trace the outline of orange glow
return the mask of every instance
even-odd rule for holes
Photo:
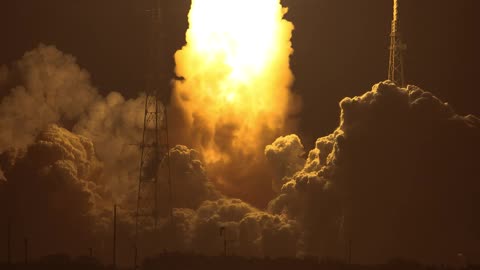
[[[194,137],[198,137],[195,147],[201,151],[209,164],[219,161],[227,162],[231,160],[232,152],[247,154],[264,148],[258,144],[266,135],[283,130],[290,95],[289,88],[293,79],[289,66],[289,57],[292,52],[290,39],[294,25],[282,18],[288,10],[282,7],[279,0],[193,0],[189,16],[189,28],[186,35],[187,45],[175,54],[176,73],[185,78],[185,82],[176,82],[174,99],[186,113]]]

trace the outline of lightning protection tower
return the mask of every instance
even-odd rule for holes
[[[166,52],[164,38],[162,35],[164,29],[163,12],[166,9],[161,5],[166,1],[156,0],[149,0],[149,8],[146,10],[149,16],[148,31],[149,35],[147,43],[146,90],[143,135],[142,141],[140,145],[141,155],[138,189],[136,216],[136,228],[135,234],[138,241],[138,236],[139,228],[144,227],[156,228],[158,221],[158,188],[159,176],[158,174],[160,166],[166,166],[167,175],[170,218],[172,217],[172,199],[170,165],[168,133],[168,125],[166,105],[169,100],[169,90],[168,65],[165,64],[168,56]]]
[[[402,42],[401,37],[399,26],[399,9],[398,0],[394,0],[393,13],[393,17],[391,29],[390,40],[390,53],[389,62],[388,79],[392,81],[397,85],[403,87],[405,86],[404,67],[403,56],[404,52],[407,48],[406,44]]]

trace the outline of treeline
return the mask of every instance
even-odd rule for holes
[[[164,253],[157,256],[145,259],[142,264],[137,267],[138,270],[159,270],[163,269],[172,270],[284,270],[383,270],[480,270],[478,265],[437,266],[429,265],[425,265],[412,261],[397,259],[385,264],[373,265],[363,265],[347,264],[340,261],[325,259],[318,259],[315,257],[309,257],[301,259],[291,258],[250,258],[234,256],[207,256],[192,254],[170,253]],[[104,264],[94,257],[84,256],[74,258],[63,254],[57,254],[44,257],[33,261],[26,262],[19,262],[12,264],[0,263],[0,269],[11,270],[114,270],[113,266]],[[124,270],[133,269],[133,267],[117,267],[116,270]]]

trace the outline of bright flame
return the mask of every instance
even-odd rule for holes
[[[288,10],[282,7],[279,0],[193,0],[189,16],[190,27],[186,35],[187,45],[175,55],[177,74],[185,78],[184,82],[177,82],[175,86],[175,100],[186,113],[195,142],[194,146],[202,152],[208,163],[232,161],[232,155],[248,155],[259,150],[263,151],[263,142],[283,129],[285,122],[290,95],[289,88],[293,79],[289,66],[289,57],[292,52],[290,39],[294,25],[282,18]]]

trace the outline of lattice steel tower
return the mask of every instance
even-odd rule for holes
[[[165,166],[167,170],[168,191],[170,216],[172,216],[172,199],[168,132],[168,122],[166,106],[169,100],[169,90],[168,65],[166,60],[168,56],[165,46],[164,31],[165,30],[163,16],[165,8],[162,4],[166,1],[156,0],[149,0],[149,7],[147,10],[149,17],[148,29],[149,35],[147,43],[146,84],[146,93],[144,123],[142,143],[140,145],[141,155],[138,190],[136,217],[136,237],[140,227],[157,227],[159,213],[158,200],[158,195],[159,170],[160,166]]]
[[[407,48],[406,44],[402,42],[401,37],[399,26],[399,9],[398,0],[394,0],[393,13],[392,27],[390,37],[390,53],[389,64],[388,79],[394,82],[399,86],[404,87],[405,83],[404,68],[403,55]]]

